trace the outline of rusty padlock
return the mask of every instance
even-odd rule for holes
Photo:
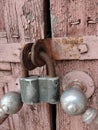
[[[52,104],[56,104],[59,99],[59,78],[60,77],[56,76],[55,71],[54,63],[52,59],[51,58],[47,53],[47,51],[43,43],[43,41],[45,40],[41,39],[37,41],[32,47],[31,55],[31,59],[35,66],[39,66],[39,67],[45,64],[46,64],[47,70],[47,74],[49,74],[45,76],[41,76],[38,78],[39,82],[39,101],[42,102],[46,102]]]
[[[45,61],[47,67],[48,73],[48,75],[44,76],[40,76],[39,79],[39,90],[40,98],[40,102],[46,102],[52,104],[56,104],[59,99],[59,78],[56,76],[55,71],[54,65],[52,59],[44,52],[40,52],[40,57],[43,58],[41,59]]]
[[[53,104],[54,104],[58,101],[59,97],[59,79],[56,75],[55,77],[55,71],[53,63],[51,59],[47,54],[45,51],[45,49],[41,41],[42,40],[38,40],[35,44],[31,45],[33,46],[31,47],[28,45],[25,46],[22,52],[22,64],[25,69],[24,68],[24,73],[26,73],[22,75],[26,78],[20,78],[21,94],[22,100],[24,103],[32,105],[34,103],[43,102],[47,102]],[[36,68],[34,67],[39,67],[44,65],[45,63],[48,71],[48,76],[34,76],[28,77],[28,75],[27,71]],[[28,50],[28,46],[29,47],[29,51],[27,52],[24,51]],[[29,62],[28,61],[30,61],[30,66],[29,68]],[[28,63],[23,62],[26,61],[28,62]],[[27,60],[24,58],[28,58]],[[33,65],[32,67],[31,65],[32,63]]]

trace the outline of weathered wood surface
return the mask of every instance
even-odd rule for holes
[[[14,43],[22,43],[26,42],[33,41],[39,38],[44,38],[44,14],[43,10],[44,0],[5,0],[1,0],[0,3],[0,42],[1,44],[5,43],[5,52],[4,52],[4,49],[0,51],[3,51],[6,55],[5,54],[6,58],[2,57],[6,59],[8,56],[10,60],[9,54],[11,53],[10,50],[13,49],[14,51],[13,58],[10,62],[15,61],[15,58],[17,54],[17,49],[15,52],[15,48]],[[0,126],[0,130],[51,130],[50,106],[49,105],[44,103],[45,104],[38,104],[33,106],[29,106],[25,105],[24,106],[19,113],[12,116],[11,116],[1,125]],[[9,91],[19,91],[20,88],[19,83],[19,78],[21,75],[21,68],[19,63],[0,63],[0,98],[5,93]],[[34,72],[38,74],[44,74],[45,72],[44,66],[43,68],[35,70]],[[10,51],[7,47],[6,49],[6,44],[9,44]],[[12,46],[14,47],[10,48],[10,46],[11,42],[13,44]],[[18,61],[19,59],[19,54],[18,56]],[[9,61],[5,61],[8,62],[9,62]]]
[[[98,23],[94,24],[87,24],[88,17],[91,17],[91,19],[96,20],[98,19],[98,0],[91,0],[87,1],[83,0],[67,0],[69,1],[63,0],[51,0],[50,3],[51,18],[52,36],[55,37],[77,36],[94,35],[98,35]],[[96,90],[91,100],[90,104],[93,106],[98,106],[96,105],[98,98],[98,92],[97,94],[98,88],[98,65],[98,61],[96,60],[92,60],[94,61],[64,61],[56,62],[56,66],[55,66],[57,71],[56,71],[59,76],[60,76],[61,82],[61,95],[62,93],[62,84],[63,76],[68,72],[74,70],[79,70],[84,71],[89,73],[93,79],[94,79],[95,83]],[[71,117],[64,113],[61,107],[60,103],[58,103],[57,108],[57,115],[56,122],[57,130],[90,130],[89,126],[86,125],[81,122],[80,117]],[[79,19],[80,21],[80,23],[76,25],[73,24],[73,23],[78,21]],[[72,22],[73,25],[71,25]]]

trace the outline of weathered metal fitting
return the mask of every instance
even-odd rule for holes
[[[52,104],[56,104],[58,102],[59,98],[59,78],[57,77],[51,77],[53,78],[49,77],[39,77],[39,86],[40,98],[40,102],[46,102]]]
[[[87,107],[87,99],[85,95],[80,89],[76,88],[69,88],[71,89],[67,89],[62,95],[61,98],[60,102],[61,100],[61,104],[64,111],[70,115],[79,115],[83,113],[83,111],[84,113]]]
[[[0,102],[0,124],[2,124],[10,114],[14,114],[20,110],[23,104],[21,100],[21,96],[20,93],[16,92],[9,92],[3,96]]]
[[[61,101],[61,105],[64,111],[70,115],[80,115],[84,113],[86,111],[87,107],[87,98],[91,97],[92,93],[93,95],[94,89],[94,83],[92,79],[87,73],[80,71],[74,71],[67,73],[64,78],[62,83],[64,92],[63,93],[60,100]]]
[[[30,76],[32,77],[20,78],[20,86],[21,90],[20,88],[21,93],[22,101],[27,104],[29,105],[33,105],[33,103],[38,103],[39,101],[39,89],[38,80],[38,76]]]
[[[31,58],[31,49],[34,44],[35,43],[29,43],[25,45],[22,50],[20,56],[22,66],[26,68],[27,70],[31,70],[36,68],[36,66],[32,63]]]
[[[20,78],[21,95],[22,99],[23,102],[30,105],[33,105],[33,103],[44,102],[46,102],[52,104],[56,104],[59,98],[59,79],[60,78],[56,77],[54,63],[52,60],[52,58],[47,54],[46,49],[44,45],[44,41],[45,40],[41,39],[36,42],[37,43],[31,44],[29,44],[25,46],[22,52],[23,53],[21,59],[22,64],[22,68],[24,73],[22,74],[23,78]],[[48,74],[49,75],[44,77],[40,76],[41,77],[36,76],[28,77],[28,70],[34,69],[34,67],[39,67],[43,65],[46,64]],[[30,62],[30,67],[29,65]],[[27,53],[26,51],[27,49]]]
[[[95,89],[95,85],[93,80],[91,76],[88,74],[86,72],[73,70],[74,71],[72,71],[68,73],[64,76],[62,84],[63,90],[64,92],[67,88],[71,88],[75,86],[76,84],[76,86],[81,88],[81,89],[85,94],[87,98],[90,98],[93,94]]]
[[[3,96],[0,102],[0,107],[5,114],[12,114],[16,113],[21,109],[23,104],[21,100],[21,96],[20,93],[16,92],[9,92]]]
[[[34,65],[37,66],[41,67],[41,66],[45,65],[45,61],[41,58],[40,53],[42,52],[46,52],[45,45],[44,47],[43,41],[45,40],[41,39],[37,41],[36,42],[32,47],[31,50],[31,60]]]
[[[98,113],[98,111],[94,108],[88,108],[84,114],[82,116],[82,121],[88,124],[89,124],[94,121]]]
[[[88,48],[87,44],[80,44],[78,47],[78,49],[81,55],[82,54],[87,53],[88,52]]]
[[[22,101],[27,104],[32,105],[35,103],[42,102],[46,102],[52,104],[56,104],[59,98],[59,78],[57,77],[52,77],[52,78],[45,76],[47,77],[30,76],[32,77],[22,78],[20,79],[21,93]]]

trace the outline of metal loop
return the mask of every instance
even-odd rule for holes
[[[40,52],[40,54],[39,54],[42,60],[45,61],[48,73],[49,76],[51,77],[55,77],[56,76],[55,71],[54,65],[52,59],[44,52]]]
[[[40,55],[39,55],[41,51],[45,52],[45,48],[43,42],[43,40],[41,39],[39,40],[32,46],[31,51],[31,60],[34,65],[40,67],[46,64],[45,63],[41,58]]]
[[[50,77],[54,77],[56,75],[55,72],[54,64],[52,60],[48,55],[45,48],[44,44],[44,40],[42,39],[38,40],[32,47],[31,52],[31,59],[34,65],[39,66],[39,67],[45,65],[45,63],[47,68],[48,74]]]
[[[31,49],[34,43],[29,43],[25,45],[22,50],[20,56],[21,63],[23,68],[28,70],[32,70],[36,68],[36,66],[32,63],[31,58]]]

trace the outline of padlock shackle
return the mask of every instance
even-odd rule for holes
[[[46,52],[45,47],[43,43],[43,40],[41,39],[39,40],[35,43],[29,43],[24,46],[21,52],[20,57],[21,63],[22,67],[21,65],[22,71],[22,76],[20,77],[24,77],[24,78],[29,76],[28,71],[31,70],[35,69],[36,67],[40,67],[46,64],[47,69],[48,73],[49,78],[50,77],[54,77],[56,76],[55,71],[54,63],[53,62],[51,58],[51,56],[50,58]]]
[[[29,73],[27,69],[21,64],[21,68],[22,74],[21,72],[21,77],[24,78],[29,76]]]
[[[48,54],[42,51],[41,51],[39,55],[40,55],[41,59],[46,63],[46,65],[48,72],[48,76],[53,77],[55,77],[56,76],[55,71],[54,65],[52,60],[48,55]]]

